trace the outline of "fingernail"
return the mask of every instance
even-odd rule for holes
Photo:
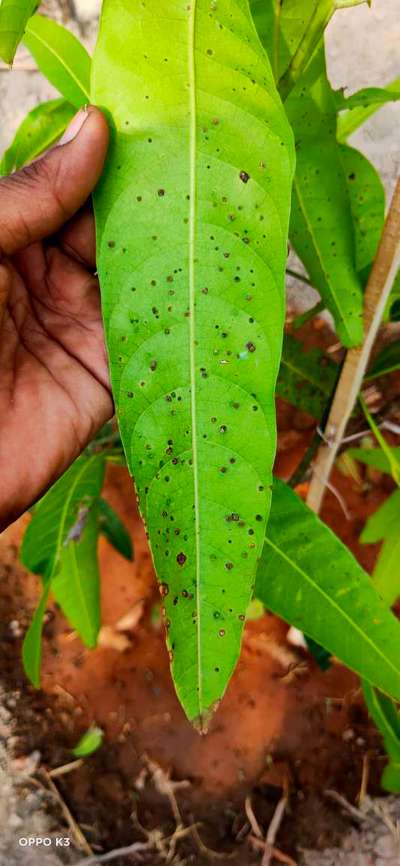
[[[69,143],[76,138],[89,115],[87,108],[83,108],[77,113],[68,126],[63,135],[58,142],[57,146],[61,146]]]

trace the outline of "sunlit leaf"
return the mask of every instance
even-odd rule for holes
[[[136,483],[161,586],[168,625],[168,644],[177,691],[188,717],[202,729],[224,691],[238,656],[244,617],[252,589],[269,509],[271,474],[275,448],[274,390],[280,361],[284,313],[284,274],[293,162],[292,137],[263,48],[257,38],[246,0],[201,0],[178,9],[172,0],[105,0],[94,66],[94,100],[106,108],[113,118],[113,137],[108,168],[97,192],[98,260],[114,395],[129,467]]]
[[[381,785],[386,791],[394,793],[400,793],[400,715],[393,701],[367,683],[364,683],[363,686],[366,703],[370,714],[383,737],[385,748],[388,754],[389,762],[385,768],[381,780]]]
[[[327,307],[334,317],[339,337],[346,346],[356,345],[361,342],[363,333],[361,284],[357,273],[354,228],[348,187],[343,164],[336,138],[336,114],[333,93],[326,76],[324,54],[320,49],[286,102],[287,113],[295,131],[297,150],[297,166],[294,184],[290,233],[291,242],[306,268],[312,283],[319,291]]]
[[[355,107],[351,109],[345,100],[341,107],[348,109],[339,113],[338,120],[338,128],[337,132],[339,141],[344,142],[379,109],[387,102],[390,95],[395,102],[400,98],[400,78],[397,78],[383,88],[369,88],[353,95],[350,99]],[[354,105],[358,101],[359,94],[361,94],[362,104]]]
[[[357,272],[362,272],[369,268],[374,260],[383,229],[385,216],[385,192],[383,184],[377,171],[365,156],[359,151],[346,145],[340,145],[339,150],[347,186],[350,202],[355,240],[355,264]]]
[[[89,756],[99,749],[103,742],[104,734],[101,728],[94,726],[86,731],[72,751],[73,755],[77,758],[83,758]]]
[[[3,0],[0,4],[0,58],[6,63],[11,65],[14,59],[15,54],[19,44],[23,36],[27,22],[34,12],[39,4],[39,0]]]
[[[29,20],[23,40],[42,73],[67,101],[79,108],[90,102],[90,89],[91,59],[86,49],[74,34],[53,20],[40,15],[35,15]]]
[[[400,594],[400,490],[396,490],[380,507],[374,514],[369,517],[360,537],[361,543],[376,543],[383,540],[383,544],[376,563],[373,574],[374,585],[390,607],[395,602]]]
[[[277,480],[274,485],[270,519],[268,525],[264,549],[257,577],[255,594],[269,609],[304,632],[364,678],[396,699],[400,699],[400,624],[378,594],[369,577],[338,538],[299,498],[291,488]]]
[[[19,127],[11,144],[4,154],[0,164],[0,175],[7,175],[32,161],[55,143],[63,133],[66,127],[74,115],[75,109],[65,99],[58,99],[43,103],[35,108],[28,114]]]

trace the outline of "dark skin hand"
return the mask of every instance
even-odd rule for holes
[[[109,140],[107,123],[98,109],[91,108],[78,114],[69,129],[66,143],[61,144],[26,169],[0,181],[0,531],[23,512],[64,472],[113,412],[101,316],[98,281],[95,276],[95,239],[94,220],[87,201],[102,172]]]

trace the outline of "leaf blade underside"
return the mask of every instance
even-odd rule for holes
[[[188,717],[202,729],[224,691],[237,659],[246,606],[251,596],[269,508],[275,429],[273,397],[282,343],[284,270],[293,157],[291,134],[245,0],[198,1],[190,7],[184,2],[105,2],[94,63],[93,96],[112,115],[114,128],[109,165],[96,197],[99,269],[114,395],[128,464],[136,483],[164,599],[167,639],[177,693]]]

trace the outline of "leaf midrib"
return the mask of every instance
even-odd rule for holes
[[[197,118],[195,45],[197,0],[193,0],[190,10],[188,22],[188,57],[190,126],[189,149],[190,196],[189,205],[189,326],[190,360],[192,446],[194,498],[195,512],[195,550],[197,623],[196,627],[198,700],[200,715],[203,707],[202,678],[201,667],[202,663],[201,646],[200,540],[200,514],[197,439],[196,394],[195,320],[195,257],[196,235],[196,207],[197,193],[196,172],[197,150]]]

